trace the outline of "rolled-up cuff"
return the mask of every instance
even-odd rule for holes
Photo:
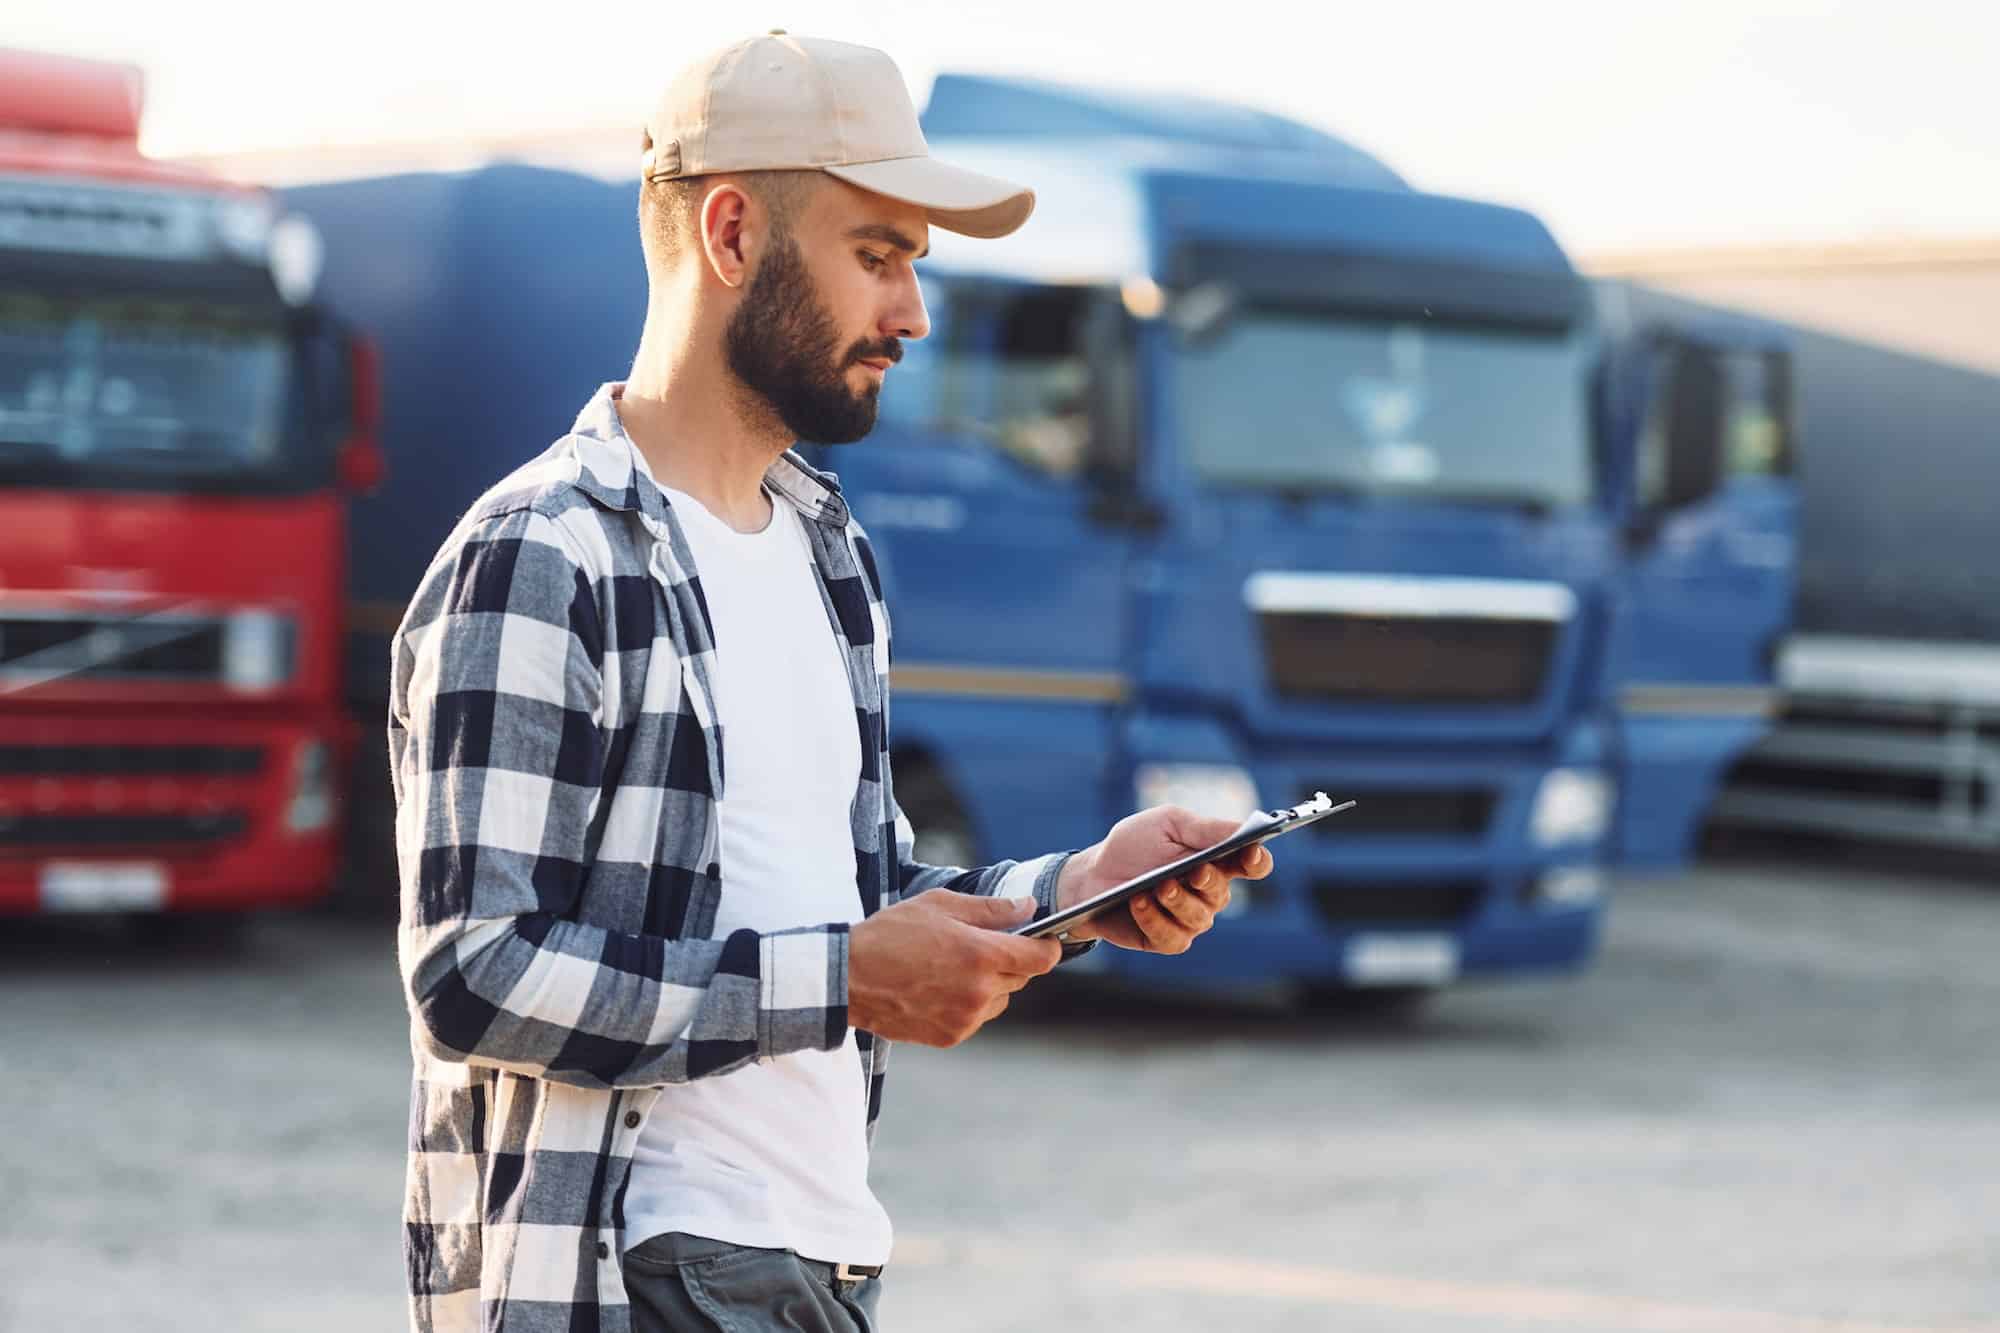
[[[807,1050],[834,1050],[842,1044],[848,1032],[849,926],[836,923],[768,934],[760,938],[761,1003],[759,1017],[759,1058],[765,1058]]]

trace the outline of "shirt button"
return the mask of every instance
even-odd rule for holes
[[[610,1256],[610,1248],[607,1242],[599,1242],[596,1247],[597,1255],[600,1260],[607,1260]]]
[[[641,1122],[641,1116],[636,1110],[628,1111],[624,1119],[626,1127],[635,1129],[639,1127]]]

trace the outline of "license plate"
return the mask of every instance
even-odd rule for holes
[[[1345,974],[1352,983],[1366,985],[1445,984],[1458,975],[1460,956],[1457,940],[1447,935],[1411,935],[1359,935],[1350,940],[1345,957]]]
[[[42,908],[50,913],[128,910],[158,910],[165,904],[168,879],[165,866],[157,863],[50,862],[41,869],[40,894]]]

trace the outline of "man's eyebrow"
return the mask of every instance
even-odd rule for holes
[[[927,243],[919,253],[917,244],[898,229],[886,224],[872,223],[855,227],[845,234],[849,239],[872,240],[888,244],[902,251],[915,253],[913,259],[922,259],[930,253]]]

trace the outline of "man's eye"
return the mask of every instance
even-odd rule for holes
[[[865,269],[872,272],[886,266],[886,258],[868,251],[859,252]]]

